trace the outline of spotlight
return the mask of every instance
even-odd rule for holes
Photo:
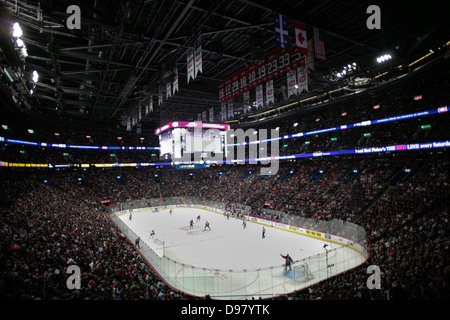
[[[22,30],[18,22],[16,22],[15,24],[14,22],[13,29],[13,37],[14,37],[18,38],[22,36],[23,34]]]
[[[33,72],[32,79],[34,83],[37,83],[39,79],[39,75],[37,71],[35,69]]]

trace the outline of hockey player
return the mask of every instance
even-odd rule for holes
[[[130,222],[132,219],[132,213],[130,213],[129,218]]]
[[[155,231],[153,229],[150,234],[150,238],[151,238],[155,235]]]
[[[247,221],[243,220],[243,229],[247,228],[246,227],[246,222]]]
[[[138,237],[135,241],[135,246],[137,246],[140,250],[140,244],[139,246],[140,241],[140,237]]]
[[[200,222],[200,215],[198,215],[197,218],[196,222]]]
[[[194,224],[193,218],[192,220],[191,218],[190,225],[190,229],[192,229]]]
[[[290,254],[287,254],[284,256],[280,254],[280,256],[282,256],[285,260],[285,270],[286,272],[289,267],[289,270],[292,270],[291,265],[293,263],[293,259],[288,255]]]
[[[265,234],[266,230],[263,226],[262,233],[262,238],[264,239],[265,238]]]
[[[206,221],[205,224],[204,231],[208,228],[210,230],[211,230],[210,227],[210,225],[208,221]]]
[[[169,212],[171,216],[172,213],[172,209],[171,208]]]

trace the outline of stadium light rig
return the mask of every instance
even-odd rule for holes
[[[377,57],[377,61],[378,63],[382,63],[392,59],[392,56],[389,54],[384,54],[384,55]]]

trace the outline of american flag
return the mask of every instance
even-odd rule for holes
[[[274,13],[275,26],[276,38],[277,46],[283,48],[289,48],[288,24],[287,17],[278,13]]]
[[[315,57],[321,59],[321,60],[325,60],[326,58],[325,51],[325,47],[323,38],[323,34],[322,30],[318,29],[319,28],[314,27],[314,39],[315,53]]]

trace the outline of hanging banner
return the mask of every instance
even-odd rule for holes
[[[291,58],[290,49],[283,48],[279,48],[278,55],[278,65],[279,75],[280,77],[286,73],[290,72],[291,68]]]
[[[264,106],[263,97],[263,88],[262,84],[258,86],[256,90],[256,106],[258,109],[261,105],[262,108]]]
[[[212,123],[214,122],[214,109],[212,106],[209,110],[209,122]]]
[[[287,74],[287,82],[288,98],[292,95],[293,95],[297,93],[296,84],[296,73],[295,71]]]
[[[207,113],[208,112],[204,111],[202,113],[202,121],[205,122],[207,121]]]
[[[262,61],[258,62],[257,67],[257,84],[260,85],[264,83],[266,83],[267,79],[266,67],[265,56]]]
[[[239,86],[239,71],[238,71],[233,74],[231,80],[232,78],[232,96],[233,98],[240,95]]]
[[[247,91],[248,91],[247,82],[247,67],[245,66],[239,70],[239,90],[240,94],[242,94]]]
[[[170,97],[171,97],[172,93],[172,88],[171,83],[167,83],[166,86],[166,99]]]
[[[225,101],[227,101],[231,99],[232,97],[232,81],[231,77],[229,77],[225,79]]]
[[[223,123],[226,119],[227,121],[226,107],[226,103],[221,103],[221,120]]]
[[[257,86],[256,66],[255,62],[250,62],[248,68],[248,84],[249,90],[252,88],[256,88]]]
[[[178,90],[179,92],[178,81],[178,69],[179,68],[175,67],[174,72],[175,73],[173,83],[173,94],[175,94]]]
[[[275,48],[270,51],[269,52],[266,57],[266,65],[267,77],[267,81],[269,81],[273,78],[278,78],[278,48]]]
[[[313,39],[309,39],[311,40],[308,40],[308,53],[305,58],[305,64],[306,68],[312,70],[310,71],[315,71],[315,63],[314,50],[314,46]]]
[[[274,95],[273,84],[273,80],[271,80],[267,82],[266,87],[266,101],[267,105],[274,103]]]
[[[194,70],[194,57],[193,50],[191,49],[189,49],[187,55],[187,84],[192,77],[193,80],[195,75]]]
[[[197,76],[199,72],[202,73],[202,49],[200,44],[195,50],[195,67],[194,78],[197,78]]]
[[[300,94],[304,91],[308,92],[308,80],[307,76],[306,68],[305,68],[301,66],[297,69],[297,76],[298,90],[298,94]]]
[[[149,112],[153,112],[153,98],[154,97],[150,96],[149,103]]]
[[[247,114],[249,110],[250,106],[250,96],[249,91],[247,91],[243,93],[243,102],[244,110],[244,114]]]
[[[234,101],[230,100],[228,102],[228,119],[232,119],[230,118],[234,117],[233,106],[233,102]]]

